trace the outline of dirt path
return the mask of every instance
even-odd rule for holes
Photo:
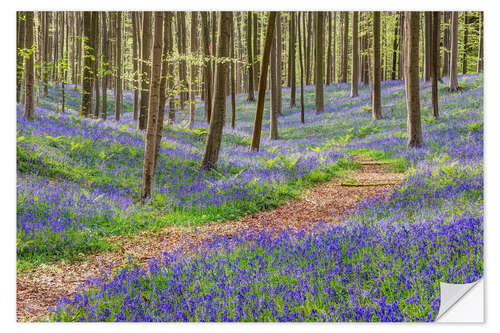
[[[44,265],[18,275],[17,280],[17,320],[32,320],[44,318],[51,307],[56,305],[56,301],[63,296],[70,297],[74,291],[88,276],[96,276],[109,269],[112,264],[124,264],[132,258],[136,262],[144,265],[153,257],[187,244],[199,244],[213,234],[222,235],[231,235],[249,227],[265,229],[292,228],[299,229],[312,227],[319,219],[329,224],[338,223],[349,210],[356,207],[358,202],[377,195],[391,192],[396,183],[400,182],[403,176],[399,173],[393,173],[387,165],[377,164],[368,158],[356,157],[357,162],[362,163],[362,167],[346,175],[344,179],[334,179],[310,189],[300,197],[274,209],[245,216],[235,221],[217,222],[205,224],[196,228],[192,227],[167,227],[158,233],[144,232],[129,236],[114,236],[109,239],[119,247],[118,251],[90,255],[87,261],[65,264]],[[366,184],[370,186],[348,186],[358,184]]]

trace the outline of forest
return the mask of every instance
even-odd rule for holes
[[[477,11],[17,11],[16,20],[16,321],[169,322],[304,322],[435,322],[440,308],[440,283],[471,283],[483,277],[483,130],[484,12]]]

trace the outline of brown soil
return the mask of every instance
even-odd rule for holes
[[[277,208],[245,216],[235,221],[213,222],[196,227],[167,227],[158,232],[143,232],[131,235],[109,237],[109,239],[120,250],[90,255],[85,261],[72,263],[59,263],[41,266],[17,275],[17,320],[38,320],[46,318],[50,307],[56,306],[56,301],[63,296],[71,297],[74,291],[90,276],[97,276],[104,271],[109,271],[112,265],[121,265],[131,261],[145,266],[150,259],[159,255],[164,251],[170,251],[182,246],[196,247],[214,235],[232,235],[247,228],[270,229],[292,228],[297,229],[309,229],[321,220],[328,224],[339,223],[345,215],[361,201],[382,194],[389,194],[397,183],[401,181],[403,175],[390,171],[390,166],[377,163],[367,158],[357,157],[356,160],[363,164],[361,168],[350,172],[342,179],[335,179],[321,184],[305,192],[300,198],[292,200]],[[368,184],[371,186],[345,186],[341,184]]]

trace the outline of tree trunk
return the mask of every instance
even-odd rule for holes
[[[24,60],[20,50],[24,50],[25,36],[25,23],[26,25],[24,14],[23,12],[17,12],[17,21],[16,19],[17,27],[17,42],[16,57],[17,65],[16,88],[16,102],[19,103],[21,102],[22,83],[23,75],[23,64]],[[44,46],[46,48],[45,43]]]
[[[431,64],[432,80],[432,105],[434,118],[439,118],[438,91],[439,68],[440,50],[440,11],[436,11],[432,13],[432,60]]]
[[[107,16],[106,12],[102,12],[101,15],[102,15],[101,19],[102,25],[102,48],[103,60],[102,67],[103,71],[102,82],[102,115],[103,119],[107,119],[107,100],[108,80],[109,76],[107,72],[109,69],[108,65],[109,61],[108,49],[109,47],[108,43],[107,28],[107,20],[106,16]]]
[[[296,41],[295,35],[296,27],[295,29],[296,19],[295,20],[296,13],[291,11],[290,16],[289,33],[290,37],[289,42],[289,54],[290,52],[289,63],[290,89],[291,89],[290,94],[290,108],[295,107],[296,103],[296,62],[295,57],[296,59],[296,54],[295,39]]]
[[[358,96],[358,75],[359,77],[358,70],[359,61],[358,48],[358,18],[359,12],[353,12],[352,33],[352,42],[353,40],[352,49],[352,62],[351,85],[351,98]]]
[[[120,120],[122,105],[122,89],[121,70],[122,66],[121,61],[121,29],[122,21],[121,17],[122,13],[120,12],[116,12],[115,21],[116,27],[115,25],[116,33],[115,32],[116,40],[116,66],[117,74],[116,72],[115,91],[115,120],[118,121]]]
[[[431,76],[431,56],[432,34],[432,12],[426,11],[424,14],[424,81],[426,82],[430,80]]]
[[[451,15],[451,43],[450,66],[450,78],[449,87],[450,91],[456,91],[459,89],[458,84],[457,72],[458,70],[457,66],[458,56],[458,12],[454,11]]]
[[[305,75],[306,85],[312,84],[311,83],[311,69],[310,71],[311,65],[310,67],[311,60],[310,53],[311,55],[312,33],[312,12],[308,12],[307,32],[307,34],[305,28],[304,31],[304,38],[306,38],[305,43]],[[304,16],[304,22],[305,20],[305,14]]]
[[[332,21],[331,12],[327,12],[328,20],[328,39],[327,46],[326,67],[326,82],[324,82],[328,85],[332,83],[331,73],[332,57],[332,50],[331,46],[332,42]]]
[[[468,12],[464,12],[464,32],[463,43],[462,64],[462,74],[466,75],[467,71],[467,58],[469,45],[468,44],[468,39],[469,21],[469,17]]]
[[[397,73],[396,69],[398,57],[398,36],[400,32],[398,30],[399,25],[398,20],[396,17],[396,22],[394,26],[393,50],[392,67],[392,71],[391,80],[396,80],[397,78]]]
[[[297,19],[298,34],[299,48],[299,60],[300,74],[301,94],[300,98],[301,104],[301,123],[304,124],[305,122],[304,101],[304,79],[303,58],[301,33],[299,16]],[[304,16],[304,13],[300,14],[299,12],[298,15],[300,15]]]
[[[276,12],[272,11],[269,14],[268,23],[267,27],[261,66],[258,95],[254,125],[251,144],[250,151],[258,151],[260,146],[260,141],[262,125],[263,111],[264,106],[267,76],[269,64],[271,45],[273,38],[273,33],[274,27],[276,20]]]
[[[252,12],[248,11],[247,14],[247,48],[248,70],[248,94],[247,101],[255,101],[253,83],[254,78],[253,77],[253,65],[252,30]]]
[[[403,27],[404,25],[404,16],[403,12],[400,12],[399,15],[399,47],[398,68],[398,80],[404,80],[404,43],[404,34],[405,32]]]
[[[190,67],[191,71],[190,80],[191,80],[190,89],[190,115],[189,126],[192,127],[194,126],[196,113],[196,91],[198,91],[197,83],[198,73],[198,68],[197,64],[193,62]],[[197,58],[198,53],[198,36],[197,32],[198,26],[198,12],[194,11],[191,14],[191,57]]]
[[[373,80],[372,103],[372,115],[374,120],[379,120],[382,116],[381,107],[381,103],[380,64],[380,12],[376,10],[373,14],[373,43],[374,41],[373,50]]]
[[[139,72],[138,59],[139,56],[138,51],[138,41],[137,37],[139,33],[138,24],[138,12],[131,12],[133,34],[132,38],[133,66],[133,72],[134,70],[133,78],[134,82],[133,113],[133,120],[137,120],[139,112],[139,76],[138,70]]]
[[[215,169],[217,165],[224,123],[226,95],[225,90],[225,82],[227,79],[228,62],[217,62],[216,66],[215,87],[215,92],[214,96],[213,107],[209,129],[201,166],[204,169]],[[229,57],[229,49],[231,22],[233,19],[232,12],[221,12],[219,22],[217,52],[217,59],[220,59]]]
[[[174,76],[175,64],[173,61],[169,61],[168,68],[167,72],[169,73],[167,80],[167,89],[168,93],[167,96],[169,104],[168,118],[170,122],[175,119],[175,115],[176,109],[174,91],[175,93],[175,81]],[[172,56],[173,52],[174,37],[173,36],[173,22],[174,14],[170,12],[165,18],[165,22],[168,26],[168,55],[169,59]]]
[[[155,171],[154,169],[155,163],[154,159],[155,155],[156,123],[158,119],[160,92],[160,80],[162,60],[162,42],[163,20],[163,12],[155,12],[154,15],[155,32],[152,53],[152,68],[150,80],[149,109],[147,122],[147,126],[145,142],[144,157],[141,193],[141,198],[143,202],[151,197],[153,177]],[[119,18],[117,22],[121,22]],[[161,139],[161,132],[160,134],[160,141]]]
[[[187,71],[187,67],[186,60],[180,58],[179,65],[179,83],[180,87],[179,104],[180,109],[183,110],[188,99],[188,94]],[[186,31],[185,12],[179,11],[177,14],[177,38],[178,36],[177,42],[178,52],[180,56],[184,56],[187,54],[186,39]],[[173,118],[169,118],[171,121],[175,120],[175,113],[168,114],[173,116]]]
[[[152,24],[151,20],[152,12],[148,11],[143,12],[142,31],[143,36],[142,40],[141,71],[141,85],[140,104],[138,128],[140,130],[146,129],[147,120],[148,114],[149,92],[149,81],[151,74],[151,65],[149,64],[151,56],[151,45],[152,33],[151,28]]]
[[[25,31],[24,48],[29,49],[28,54],[25,58],[24,69],[24,76],[25,80],[24,89],[25,102],[24,117],[30,120],[34,120],[34,60],[33,62],[34,54],[33,32],[34,28],[33,15],[34,15],[32,11],[24,12],[25,16]]]
[[[443,61],[442,76],[448,76],[450,72],[450,30],[451,32],[450,25],[450,19],[451,15],[450,12],[444,12],[444,17],[443,22],[444,20],[445,27],[443,35]]]
[[[483,72],[483,38],[484,32],[483,34],[484,16],[484,12],[480,11],[480,19],[479,26],[480,24],[479,39],[478,55],[477,66],[477,71],[478,73]]]
[[[343,39],[342,68],[342,77],[341,82],[346,84],[347,80],[348,60],[348,46],[349,44],[348,40],[349,18],[349,13],[347,12],[343,12],[344,18],[344,25],[343,29],[344,35]]]
[[[336,36],[337,32],[337,12],[334,12],[333,35],[333,43],[332,54],[333,52],[332,59],[332,75],[331,73],[332,82],[336,82],[337,81],[336,70],[336,63],[337,57],[336,53],[337,45],[337,40]]]
[[[277,60],[276,66],[277,86],[277,110],[279,115],[283,114],[282,113],[282,50],[281,19],[281,15],[279,10],[276,15],[276,39],[277,46],[276,50],[277,54],[276,58]]]
[[[315,57],[315,102],[316,114],[321,114],[324,110],[324,96],[323,92],[324,76],[323,66],[324,62],[324,48],[323,41],[324,27],[323,12],[319,11],[316,14],[316,24]]]
[[[271,95],[270,102],[271,108],[270,113],[270,140],[278,140],[278,113],[279,115],[278,106],[278,101],[279,97],[278,90],[279,80],[277,71],[277,67],[279,66],[278,54],[277,50],[280,46],[276,34],[274,34],[271,48],[270,71],[270,90]],[[279,19],[276,22],[276,28],[280,24]]]
[[[83,14],[83,43],[88,47],[84,47],[85,54],[84,61],[83,71],[82,76],[81,107],[81,111],[80,115],[86,117],[90,114],[91,110],[92,88],[92,75],[91,71],[92,67],[93,45],[90,45],[92,34],[92,12],[86,10]]]
[[[405,81],[407,112],[408,148],[421,147],[423,143],[420,106],[419,85],[418,56],[419,58],[419,36],[420,12],[415,12],[405,12],[405,38],[406,42],[404,67],[405,71]]]
[[[234,49],[235,45],[234,20],[234,16],[231,21],[230,36],[231,41],[230,44],[230,56],[232,60],[231,62],[230,77],[231,100],[231,126],[234,130],[235,126],[236,116],[236,85],[235,78],[236,66]]]
[[[94,63],[94,79],[95,97],[94,116],[97,120],[99,117],[100,93],[99,80],[99,58],[100,51],[99,44],[99,12],[93,12],[92,16],[93,22],[93,33],[94,33],[93,37],[95,48],[94,52],[96,56]]]
[[[208,124],[210,123],[211,113],[212,109],[211,98],[212,93],[211,82],[212,77],[211,68],[211,60],[205,60],[204,69],[204,83],[205,81],[204,90],[204,103],[206,119]],[[204,54],[206,58],[210,56],[209,44],[210,46],[209,34],[208,13],[204,11],[201,12],[202,24],[203,44]]]
[[[254,91],[257,87],[258,85],[258,69],[259,63],[257,59],[257,55],[259,54],[258,35],[258,13],[254,11],[253,16],[252,23],[253,33],[252,37],[253,47],[252,49],[253,53],[253,83]]]

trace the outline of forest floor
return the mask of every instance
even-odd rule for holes
[[[158,232],[147,231],[131,235],[113,236],[107,239],[114,245],[116,250],[89,255],[85,261],[69,263],[63,261],[53,264],[45,264],[17,274],[17,304],[16,315],[18,321],[44,320],[48,315],[50,308],[55,306],[59,298],[72,296],[76,289],[89,277],[96,277],[104,273],[108,273],[115,267],[130,263],[146,267],[151,258],[161,255],[164,251],[169,252],[181,247],[186,253],[195,249],[214,236],[229,237],[245,229],[274,230],[291,228],[309,230],[320,221],[329,224],[340,223],[359,203],[376,196],[390,194],[403,178],[403,173],[396,173],[390,165],[378,162],[364,156],[355,156],[355,161],[362,166],[352,171],[341,178],[335,178],[305,191],[299,198],[292,200],[276,208],[245,216],[237,220],[221,222],[213,222],[195,227],[169,226]]]

